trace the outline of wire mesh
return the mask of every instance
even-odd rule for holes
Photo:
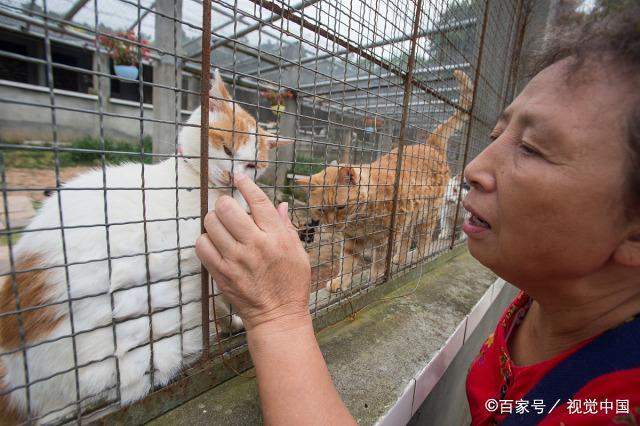
[[[514,93],[528,1],[454,0],[361,1],[285,0],[3,0],[0,4],[0,104],[0,171],[2,179],[2,255],[0,262],[0,410],[16,422],[87,422],[115,411],[184,376],[184,368],[206,362],[215,354],[228,357],[246,345],[242,324],[194,255],[194,242],[204,228],[202,219],[223,192],[244,203],[233,186],[233,174],[241,171],[254,177],[275,204],[285,201],[310,258],[313,274],[308,306],[315,318],[429,261],[465,241],[459,229],[465,216],[460,204],[466,190],[461,174],[465,165],[487,145],[490,126]]]

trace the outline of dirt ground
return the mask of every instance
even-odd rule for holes
[[[51,189],[56,189],[56,180],[55,171],[51,169],[36,169],[30,168],[26,169],[20,168],[11,168],[6,170],[5,174],[8,188],[17,189],[23,188],[27,189],[37,188],[37,191],[13,192],[16,194],[27,195],[35,201],[41,201],[45,198],[44,189],[48,188]],[[77,175],[87,170],[91,170],[91,167],[70,167],[60,169],[60,177],[61,183],[67,182]]]

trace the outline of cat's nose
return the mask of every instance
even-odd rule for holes
[[[251,169],[255,169],[257,167],[256,163],[247,163],[245,166],[246,168]]]

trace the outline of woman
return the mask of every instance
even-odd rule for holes
[[[540,71],[501,116],[491,135],[493,142],[465,168],[465,178],[472,188],[463,204],[473,215],[463,226],[472,256],[523,291],[505,313],[470,369],[466,383],[473,424],[544,422],[551,424],[637,423],[640,419],[640,316],[640,234],[640,6],[630,6],[621,13],[597,16],[578,31],[555,39]],[[199,239],[196,248],[199,256],[246,323],[249,348],[256,368],[265,423],[344,424],[354,422],[334,388],[315,339],[307,306],[310,266],[283,204],[276,210],[256,185],[241,176],[236,183],[250,206],[253,216],[247,216],[232,198],[221,198],[206,220],[207,233]],[[511,401],[514,412],[516,400],[528,400],[527,412],[516,415],[486,403],[490,400]]]

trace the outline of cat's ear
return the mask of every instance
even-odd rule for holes
[[[222,79],[218,69],[214,69],[214,75],[211,83],[211,87],[209,92],[210,100],[210,110],[215,111],[219,111],[226,102],[232,100],[231,96],[227,89],[225,84]]]
[[[294,142],[294,138],[287,138],[279,137],[269,132],[265,131],[261,131],[261,136],[267,145],[268,149],[271,149],[284,146],[290,144]]]
[[[338,171],[338,183],[341,185],[353,185],[357,184],[358,178],[357,172],[354,167],[349,166],[340,167]]]

